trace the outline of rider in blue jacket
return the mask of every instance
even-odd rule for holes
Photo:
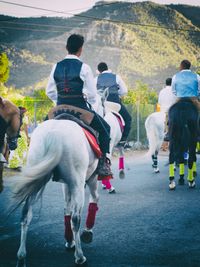
[[[113,102],[118,103],[122,106],[119,112],[123,119],[124,119],[125,125],[121,140],[121,143],[125,143],[127,140],[129,133],[131,129],[131,123],[132,119],[128,111],[123,103],[122,104],[121,98],[125,95],[126,95],[128,91],[126,86],[124,82],[119,75],[117,75],[113,73],[109,70],[107,64],[104,62],[100,62],[97,67],[99,72],[99,74],[97,78],[97,89],[99,90],[109,88],[109,94],[107,100]]]

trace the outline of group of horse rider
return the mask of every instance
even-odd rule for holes
[[[84,41],[84,37],[78,34],[71,34],[67,40],[66,49],[68,53],[66,57],[61,61],[54,65],[50,75],[46,91],[47,96],[57,105],[68,105],[80,108],[91,112],[94,116],[90,124],[93,129],[99,133],[99,145],[103,154],[99,161],[97,169],[99,176],[103,177],[112,175],[110,166],[111,164],[106,155],[109,151],[110,141],[110,127],[106,121],[92,109],[91,105],[95,103],[97,95],[97,90],[104,90],[109,87],[109,95],[107,100],[121,104],[121,108],[119,112],[124,120],[126,122],[121,140],[122,143],[126,141],[131,127],[131,117],[126,108],[121,101],[121,97],[127,94],[128,90],[125,84],[119,75],[113,74],[108,68],[107,64],[103,62],[98,64],[98,69],[99,73],[96,82],[91,69],[91,67],[79,60],[82,53]]]
[[[165,141],[169,141],[169,136],[167,124],[168,124],[168,112],[170,107],[175,103],[180,100],[184,98],[189,98],[193,103],[196,107],[199,113],[200,113],[200,103],[198,98],[200,95],[200,77],[198,74],[191,71],[191,65],[190,61],[186,60],[182,60],[184,61],[181,61],[179,69],[180,71],[175,74],[172,78],[167,78],[166,81],[166,87],[161,90],[159,94],[158,101],[159,106],[160,104],[160,111],[164,112],[166,113],[165,130],[166,133],[164,139]]]
[[[57,105],[68,105],[80,108],[91,112],[94,116],[90,124],[91,127],[99,133],[99,143],[103,156],[100,158],[97,170],[100,176],[105,176],[112,175],[110,165],[110,161],[106,155],[109,151],[110,137],[110,127],[106,121],[92,109],[91,105],[95,103],[98,90],[104,90],[109,87],[109,92],[108,101],[119,103],[121,106],[120,113],[125,122],[125,128],[122,136],[121,143],[126,142],[131,126],[131,117],[126,108],[122,103],[121,98],[127,94],[127,88],[120,76],[113,73],[108,69],[108,65],[104,62],[99,63],[97,67],[98,71],[98,76],[96,82],[91,69],[91,67],[79,60],[82,53],[84,41],[84,37],[78,34],[71,34],[67,40],[66,49],[68,53],[64,59],[53,66],[46,90],[47,96]],[[184,97],[190,98],[200,111],[200,104],[198,100],[198,97],[200,93],[200,76],[190,70],[191,64],[188,60],[183,60],[180,65],[180,71],[173,76],[173,78],[168,78],[166,81],[166,88],[160,91],[158,102],[161,106],[161,110],[167,113],[169,109],[175,102]],[[165,139],[168,140],[168,133],[166,133]]]

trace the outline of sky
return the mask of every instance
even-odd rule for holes
[[[33,16],[31,17],[44,16],[62,16],[62,17],[80,13],[89,9],[99,1],[93,0],[58,0],[54,1],[48,0],[10,0],[0,1],[0,14],[8,15],[12,16],[21,17],[28,17]],[[152,1],[161,4],[184,4],[200,6],[200,0],[173,0],[175,1],[167,0],[154,0]],[[51,11],[35,9],[21,6],[19,6],[13,4],[25,5],[43,9],[47,9]],[[145,0],[127,0],[123,2],[142,2]],[[112,1],[106,1],[109,2],[114,2]]]

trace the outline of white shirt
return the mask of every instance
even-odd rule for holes
[[[118,75],[116,75],[116,83],[117,83],[119,87],[118,94],[119,92],[119,96],[123,96],[127,94],[128,92],[128,90],[124,82],[120,76]],[[106,71],[101,72],[103,73],[112,73],[112,71],[110,70],[106,70]],[[97,78],[99,77],[96,77],[96,86],[97,84]]]
[[[87,98],[87,100],[90,104],[94,104],[96,101],[97,91],[93,74],[91,69],[87,64],[83,63],[81,69],[80,73],[80,77],[84,84],[83,85],[83,94],[85,94]],[[56,83],[54,79],[54,74],[57,64],[55,64],[52,69],[47,86],[46,90],[46,94],[55,104],[57,101],[57,90]],[[65,57],[67,59],[76,59],[80,60],[79,57],[70,54]]]
[[[158,101],[159,106],[160,104],[160,110],[163,112],[168,112],[169,108],[177,101],[177,97],[173,94],[171,86],[167,86],[161,90],[159,94]]]

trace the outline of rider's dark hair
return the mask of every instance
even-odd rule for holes
[[[183,60],[181,63],[182,70],[183,69],[190,69],[191,65],[191,62],[187,60]]]
[[[72,34],[72,36],[71,34],[67,40],[66,48],[70,54],[76,54],[83,45],[84,43],[84,37],[82,35],[76,34]]]
[[[108,67],[106,63],[104,62],[102,62],[98,64],[97,68],[99,72],[102,72],[108,70]]]
[[[166,81],[166,85],[169,86],[170,86],[172,82],[172,78],[167,78]]]

